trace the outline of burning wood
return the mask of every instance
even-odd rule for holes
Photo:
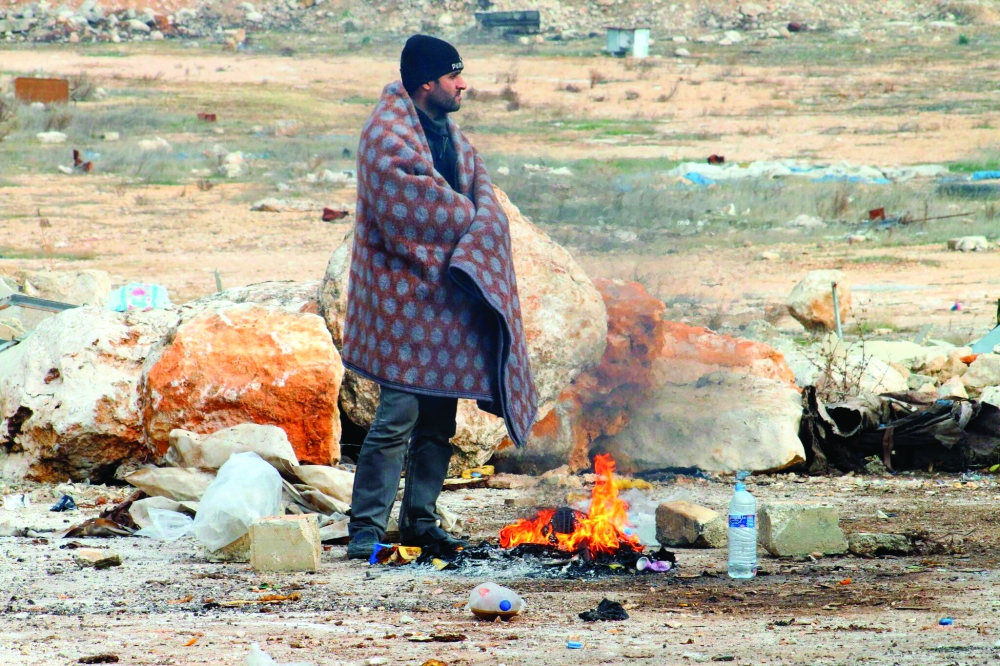
[[[520,520],[500,530],[500,545],[504,548],[512,548],[524,544],[534,544],[550,546],[563,551],[584,553],[592,559],[601,554],[613,556],[622,551],[641,552],[643,547],[638,537],[633,531],[627,515],[628,503],[619,498],[614,479],[615,462],[610,454],[595,456],[594,469],[598,477],[592,492],[591,505],[587,513],[567,507],[541,510],[534,518]]]

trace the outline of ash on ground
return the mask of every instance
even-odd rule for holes
[[[439,555],[432,553],[424,553],[416,560],[416,566],[426,570],[435,570],[474,576],[486,575],[501,578],[599,579],[616,576],[671,576],[677,567],[676,559],[673,553],[662,548],[655,552],[635,551],[629,548],[622,548],[615,554],[600,554],[593,558],[583,554],[564,551],[546,545],[534,544],[522,544],[510,549],[504,549],[484,541],[479,544],[450,555]],[[652,561],[671,562],[670,572],[655,572],[650,569],[640,570],[636,565],[643,556]]]

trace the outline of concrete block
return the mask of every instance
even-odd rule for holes
[[[656,511],[656,537],[660,544],[667,546],[720,548],[726,546],[728,542],[727,524],[723,516],[711,509],[685,501],[674,501],[660,504]]]
[[[250,556],[251,542],[249,533],[215,551],[206,551],[206,559],[211,562],[246,563],[250,561]]]
[[[279,516],[257,519],[250,525],[250,537],[251,543],[250,562],[255,571],[284,572],[309,571],[317,571],[319,567],[321,548],[320,534],[316,515],[301,515],[299,516]]]
[[[847,549],[847,541],[839,525],[839,514],[837,509],[831,506],[804,502],[772,502],[764,505],[758,513],[760,522],[758,539],[761,545],[771,554],[780,557],[804,556],[817,551],[826,555],[846,553]]]
[[[853,533],[847,536],[849,550],[852,554],[863,557],[873,557],[885,555],[907,555],[914,552],[914,546],[908,537],[901,534],[879,533]]]

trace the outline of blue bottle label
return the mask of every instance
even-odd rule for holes
[[[749,515],[729,515],[729,528],[755,528],[755,515],[751,514]]]

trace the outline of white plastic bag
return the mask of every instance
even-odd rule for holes
[[[252,643],[250,652],[245,661],[246,666],[312,666],[311,662],[298,662],[281,665],[274,661],[267,653],[263,651],[257,643]]]
[[[471,591],[469,601],[466,608],[479,618],[490,620],[497,618],[508,619],[520,613],[526,608],[526,604],[517,593],[510,589],[491,582],[479,585]]]
[[[251,523],[258,518],[278,515],[281,509],[282,481],[278,471],[254,452],[233,454],[219,470],[216,478],[204,493],[193,526],[195,536],[210,551],[216,551],[246,534]]]
[[[136,532],[136,536],[142,536],[164,541],[172,542],[192,533],[194,520],[189,516],[179,512],[160,508],[149,508],[148,513],[149,525]]]

